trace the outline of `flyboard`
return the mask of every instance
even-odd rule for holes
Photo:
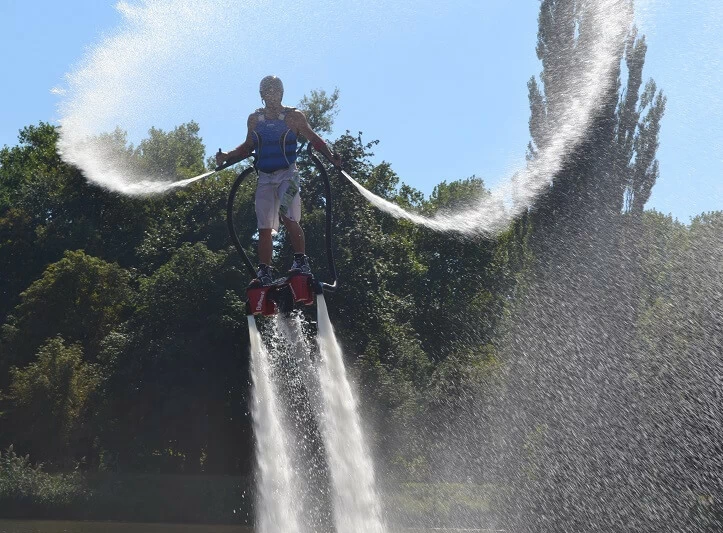
[[[227,203],[227,227],[231,239],[253,281],[246,289],[246,312],[249,316],[253,315],[272,316],[278,313],[287,314],[299,307],[315,305],[317,295],[322,294],[326,291],[333,292],[337,286],[337,277],[332,247],[332,204],[331,189],[328,175],[324,166],[314,152],[310,142],[307,146],[308,154],[324,182],[326,200],[325,205],[325,237],[329,282],[323,282],[313,274],[298,272],[292,272],[287,276],[276,279],[271,284],[263,285],[258,279],[254,268],[239,240],[233,217],[235,197],[240,186],[256,169],[252,166],[239,173],[231,188]],[[239,162],[240,160],[224,161],[212,173],[217,172]]]

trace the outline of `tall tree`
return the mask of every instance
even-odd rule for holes
[[[666,99],[653,80],[648,81],[641,96],[642,74],[647,48],[644,36],[639,38],[636,27],[631,27],[626,40],[618,45],[620,63],[624,57],[627,70],[627,82],[624,90],[620,90],[621,64],[617,64],[610,80],[597,80],[607,89],[579,146],[566,157],[562,170],[555,176],[549,192],[537,210],[539,219],[551,223],[550,217],[564,215],[568,207],[575,207],[574,212],[600,212],[600,204],[608,205],[610,214],[619,213],[623,207],[640,215],[658,175],[658,164],[655,158],[661,120],[665,109]],[[567,0],[542,0],[539,20],[537,55],[543,67],[539,82],[534,76],[528,84],[531,115],[529,122],[531,140],[528,149],[528,159],[533,160],[547,147],[569,103],[570,85],[581,82],[587,68],[591,67],[585,61],[595,28],[589,20],[590,2]],[[617,76],[617,83],[610,83]]]
[[[659,166],[655,156],[659,143],[659,131],[667,100],[657,88],[656,84],[652,79],[647,82],[641,96],[640,92],[643,78],[642,74],[647,48],[645,36],[638,38],[637,29],[633,28],[628,37],[625,53],[625,61],[628,73],[626,89],[621,93],[616,114],[615,156],[614,167],[615,174],[620,175],[624,198],[623,210],[640,216],[659,174]]]
[[[117,325],[128,318],[131,307],[132,288],[129,273],[115,264],[111,264],[80,251],[65,252],[63,259],[48,266],[43,275],[21,294],[21,301],[3,328],[0,338],[0,387],[6,383],[1,374],[10,366],[23,367],[30,363],[40,346],[52,337],[61,336],[67,341],[80,344],[88,358],[95,359],[105,336]]]

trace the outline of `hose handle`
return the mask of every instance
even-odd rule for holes
[[[251,156],[253,154],[250,154],[244,157],[239,157],[239,156],[225,160],[222,164],[218,165],[215,169],[216,172],[220,171],[240,162],[241,161]],[[217,154],[224,153],[220,147]]]

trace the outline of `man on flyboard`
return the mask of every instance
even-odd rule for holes
[[[312,130],[302,112],[294,108],[282,106],[283,82],[276,76],[266,76],[260,82],[260,95],[265,106],[248,116],[248,131],[245,141],[229,153],[219,152],[216,156],[219,165],[228,160],[245,158],[255,151],[258,182],[255,197],[255,204],[259,233],[258,256],[258,280],[265,285],[271,284],[275,277],[271,266],[273,250],[272,232],[278,229],[280,218],[288,233],[295,255],[290,272],[310,273],[308,258],[305,254],[305,235],[299,223],[301,218],[300,179],[295,162],[297,155],[297,136],[303,136],[338,168],[341,164],[340,158],[334,155],[323,140]]]

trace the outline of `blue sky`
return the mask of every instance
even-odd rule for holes
[[[285,81],[287,104],[292,105],[312,89],[339,87],[341,98],[335,133],[363,131],[365,138],[382,140],[375,150],[377,159],[390,161],[402,180],[429,194],[437,182],[478,175],[492,186],[523,161],[528,137],[527,80],[541,69],[534,52],[539,4],[538,0],[464,0],[442,3],[425,0],[389,3],[371,0],[361,9],[358,2],[332,4],[319,0],[313,3],[296,2],[299,11],[286,9],[282,22],[267,32],[274,43],[262,42],[231,57],[221,46],[213,77],[194,76],[189,67],[188,90],[175,106],[161,106],[143,123],[128,128],[136,142],[149,126],[168,128],[192,119],[197,121],[210,155],[219,147],[231,148],[243,139],[245,115],[259,105],[257,83],[264,74],[275,73]],[[723,102],[719,91],[723,81],[723,49],[719,37],[723,32],[723,8],[717,0],[639,0],[639,23],[650,44],[644,76],[655,78],[668,97],[668,108],[663,125],[659,155],[661,175],[648,205],[685,221],[703,211],[723,209]],[[114,2],[71,0],[66,2],[2,0],[0,4],[0,48],[6,75],[0,87],[0,145],[15,145],[19,128],[42,120],[54,123],[59,117],[57,106],[62,99],[50,89],[66,85],[65,74],[72,71],[92,48],[125,23]],[[289,5],[282,0],[263,2],[268,13]],[[213,26],[198,30],[211,44],[215,38]]]

